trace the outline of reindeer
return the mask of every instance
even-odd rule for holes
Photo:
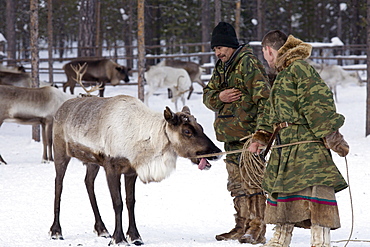
[[[32,82],[30,74],[26,72],[24,67],[22,66],[13,67],[5,66],[0,65],[0,85],[8,85],[22,87],[32,87]]]
[[[307,61],[310,65],[316,69],[320,76],[325,82],[333,93],[336,102],[337,100],[338,102],[337,93],[337,85],[341,85],[352,84],[362,85],[362,81],[357,71],[353,71],[351,72],[344,70],[341,66],[337,65],[319,64],[309,59]]]
[[[196,157],[205,154],[212,154],[207,159],[218,159],[220,150],[204,133],[202,128],[191,114],[189,108],[185,106],[181,112],[174,113],[166,106],[163,115],[149,109],[143,102],[131,96],[119,95],[111,98],[93,97],[87,97],[68,100],[59,108],[54,118],[53,134],[54,144],[54,163],[56,172],[55,183],[54,220],[49,232],[52,239],[63,239],[59,217],[60,213],[60,203],[64,176],[71,157],[79,159],[87,168],[85,183],[95,218],[95,224],[94,229],[99,236],[111,237],[101,218],[94,191],[94,182],[100,167],[104,168],[115,214],[115,229],[110,244],[129,244],[142,245],[143,242],[136,226],[134,209],[135,203],[135,184],[138,176],[143,183],[159,182],[171,174],[175,169],[177,156],[188,158],[194,163],[199,163],[199,169],[209,168],[210,164],[203,158]],[[124,174],[126,197],[126,205],[128,210],[129,220],[128,230],[125,237],[122,228],[122,215],[123,205],[121,193],[121,174]]]
[[[28,125],[41,124],[42,128],[43,153],[42,160],[44,162],[53,161],[52,150],[52,131],[53,117],[59,107],[67,100],[72,97],[53,87],[31,88],[27,88],[3,85],[0,85],[0,127],[4,121],[9,122],[15,122],[19,124],[26,124]],[[0,157],[0,163],[6,164],[5,160]]]
[[[176,60],[170,59],[166,59],[155,65],[156,66],[158,67],[162,66],[166,66],[185,69],[189,75],[192,82],[196,82],[204,88],[207,85],[201,80],[201,76],[203,72],[203,70],[201,67],[201,65],[194,62],[188,61]],[[192,83],[189,90],[189,93],[187,99],[189,100],[194,89]]]
[[[184,93],[187,92],[192,85],[192,83],[188,73],[183,69],[179,68],[175,68],[167,66],[151,66],[149,70],[145,72],[145,78],[148,85],[148,90],[146,94],[145,93],[145,98],[144,102],[148,105],[148,100],[150,96],[154,94],[154,92],[160,88],[169,88],[173,94],[172,101],[175,105],[175,109],[177,110],[177,102],[180,97],[183,105],[185,105],[185,98]]]

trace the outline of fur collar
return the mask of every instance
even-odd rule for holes
[[[275,66],[278,72],[280,72],[281,71],[287,67],[292,63],[297,60],[302,59],[306,59],[311,56],[312,46],[298,39],[291,35],[290,34],[287,40],[283,46],[278,50],[278,55],[276,60],[276,64]]]

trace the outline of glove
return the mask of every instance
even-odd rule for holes
[[[349,153],[349,147],[348,143],[344,140],[343,136],[338,130],[324,137],[324,141],[325,145],[328,149],[330,149],[337,153],[339,156],[344,157]]]

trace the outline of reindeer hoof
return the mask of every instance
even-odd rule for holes
[[[61,233],[56,233],[51,235],[51,239],[56,240],[64,240],[64,239]]]
[[[114,246],[112,245],[119,246],[130,246],[128,242],[124,241],[117,243],[116,242],[114,239],[112,239],[109,244],[108,246]]]
[[[138,239],[132,240],[131,239],[128,235],[127,238],[127,239],[129,243],[134,245],[139,246],[143,245],[144,243],[141,238],[141,237],[136,238]]]
[[[98,233],[98,237],[111,238],[111,236],[108,231],[104,231],[99,234]]]

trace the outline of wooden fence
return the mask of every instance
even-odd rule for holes
[[[209,47],[209,43],[192,43],[190,44],[179,44],[168,46],[146,46],[146,58],[147,64],[155,64],[163,59],[180,59],[186,61],[193,61],[201,64],[205,69],[205,74],[210,74],[215,60],[213,51],[204,51],[205,47]],[[345,45],[341,46],[325,45],[314,43],[311,58],[317,62],[322,63],[342,65],[344,69],[349,70],[366,71],[366,45]],[[127,48],[134,50],[138,47],[130,46],[113,46],[111,47],[104,47],[105,52],[102,57],[110,58],[123,65],[132,64],[132,71],[134,74],[137,70],[137,55],[127,56],[125,52]],[[68,47],[63,52],[64,56],[60,58],[52,58],[52,61],[60,63],[66,63],[76,58],[77,51],[77,47]],[[265,62],[262,54],[261,47],[259,42],[251,42],[250,44],[254,50],[254,52],[260,60]],[[30,60],[28,57],[23,59],[17,59],[12,61],[24,66],[28,72],[31,71]],[[49,67],[40,66],[39,71],[40,74],[49,74]],[[53,70],[53,74],[65,74],[61,67],[56,66]],[[49,58],[40,58],[40,64],[49,62]],[[353,67],[349,65],[361,64],[364,66]],[[40,48],[40,53],[47,50]],[[159,49],[161,54],[155,54]],[[53,83],[62,83],[64,82],[56,81]],[[60,49],[55,50],[56,55]],[[137,83],[129,83],[135,85]]]

